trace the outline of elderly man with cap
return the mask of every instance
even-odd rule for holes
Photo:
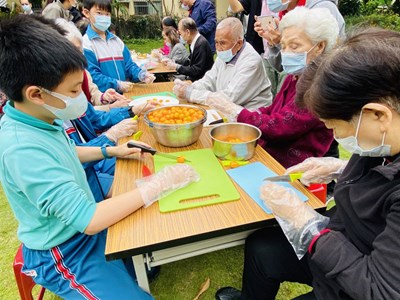
[[[271,85],[269,80],[265,75],[261,57],[250,44],[244,41],[243,31],[241,22],[236,18],[231,17],[223,20],[217,26],[215,42],[217,51],[217,58],[211,70],[206,73],[203,78],[192,84],[178,80],[175,80],[174,93],[190,102],[205,104],[208,97],[214,93],[219,92],[227,96],[231,101],[248,109],[256,109],[263,106],[267,106],[272,102]]]

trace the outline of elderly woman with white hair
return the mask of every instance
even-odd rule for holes
[[[214,93],[222,93],[233,102],[249,109],[255,109],[261,106],[266,106],[272,103],[271,85],[269,80],[264,71],[261,57],[254,49],[251,44],[245,42],[244,37],[242,24],[238,18],[229,17],[221,21],[216,28],[215,43],[217,51],[217,58],[212,67],[201,79],[191,84],[180,81],[176,81],[174,91],[179,96],[186,99],[190,102],[204,104],[207,98]]]
[[[282,63],[288,75],[281,89],[270,107],[264,107],[252,112],[233,104],[229,100],[217,99],[210,99],[209,104],[227,114],[239,122],[245,122],[259,127],[263,133],[261,143],[267,151],[286,167],[295,165],[312,156],[323,156],[330,146],[333,138],[332,132],[326,128],[324,124],[307,110],[296,106],[295,101],[297,81],[308,64],[322,54],[331,51],[335,46],[339,32],[336,19],[325,9],[315,9],[311,10],[303,7],[299,7],[285,14],[280,24],[280,30],[282,34]],[[230,287],[226,287],[217,291],[215,299],[222,300],[248,299],[255,300],[275,299],[281,282],[285,281],[300,282],[311,286],[313,282],[313,277],[309,268],[307,257],[300,258],[305,254],[313,236],[307,231],[296,231],[283,219],[276,218],[281,227],[269,227],[255,232],[246,239],[243,278],[242,292]],[[260,198],[264,199],[264,194],[271,193],[285,204],[285,191],[263,188]],[[304,217],[308,216],[309,211],[295,209],[287,211],[289,215]],[[316,299],[312,293],[303,296],[298,299]],[[326,222],[323,216],[320,223]],[[305,224],[312,227],[315,223]],[[298,232],[308,233],[303,235]]]
[[[260,107],[256,110],[249,110],[232,102],[229,98],[222,94],[212,95],[207,99],[206,104],[222,113],[232,121],[242,122],[256,126],[261,130],[262,134],[259,144],[280,163],[287,168],[301,162],[308,157],[320,157],[325,155],[329,149],[333,140],[332,131],[327,129],[323,123],[309,112],[296,106],[294,102],[295,98],[297,81],[302,71],[310,62],[323,53],[331,51],[335,45],[338,37],[338,28],[336,19],[325,9],[315,9],[311,10],[303,7],[298,7],[285,15],[280,24],[280,29],[282,33],[282,60],[285,70],[288,74],[280,90],[270,106]],[[257,86],[257,78],[252,84]]]

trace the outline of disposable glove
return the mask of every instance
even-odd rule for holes
[[[235,122],[237,121],[237,117],[241,110],[243,110],[243,107],[236,104],[231,101],[225,94],[218,92],[214,93],[210,93],[207,99],[206,100],[205,104],[216,110],[220,112],[226,117],[227,117],[230,122]]]
[[[168,61],[166,65],[167,69],[173,70],[177,70],[177,66],[178,66],[177,64],[171,61]]]
[[[111,89],[108,89],[104,92],[102,97],[102,101],[106,103],[113,103],[116,101],[122,101],[128,103],[126,106],[129,104],[129,99],[128,99],[114,90],[114,89],[109,88]]]
[[[126,92],[130,91],[130,90],[134,83],[125,81],[119,81],[118,79],[117,83],[117,87],[118,91],[125,93]]]
[[[138,76],[140,81],[145,83],[148,84],[153,83],[155,79],[155,75],[151,73],[146,71],[147,70],[144,70],[140,71]]]
[[[260,197],[272,212],[275,216],[289,242],[290,242],[298,258],[301,259],[307,251],[309,245],[312,239],[316,235],[318,235],[321,230],[325,229],[330,219],[318,213],[305,203],[298,198],[294,191],[284,187],[278,184],[267,181],[260,189]]]
[[[332,157],[310,157],[303,161],[303,162],[289,168],[287,170],[285,174],[300,172],[304,172],[300,180],[304,185],[308,186],[312,183],[328,183],[333,180],[338,178],[344,169],[347,164],[347,161],[342,160]]]
[[[173,93],[179,97],[180,98],[188,100],[190,99],[190,96],[192,92],[193,88],[191,84],[182,84],[182,81],[178,80],[181,82],[175,83],[175,84],[173,88]]]
[[[177,165],[168,166],[153,175],[145,177],[136,181],[137,186],[144,202],[144,207],[148,207],[163,196],[176,190],[186,186],[191,183],[200,180],[199,174],[190,166],[186,164],[175,164]]]
[[[105,133],[108,139],[109,139],[115,143],[117,142],[119,138],[123,137],[130,136],[135,132],[137,131],[137,121],[132,119],[133,118],[129,118],[123,120],[117,124],[113,126],[108,130]]]

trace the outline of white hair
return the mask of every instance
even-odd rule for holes
[[[66,31],[66,34],[64,36],[70,41],[77,39],[82,45],[83,41],[82,35],[80,32],[73,22],[69,22],[66,20],[62,18],[58,18],[54,20],[56,24],[57,25],[61,28]]]
[[[217,26],[216,30],[221,29],[228,27],[230,28],[231,34],[234,39],[244,39],[244,33],[242,24],[238,18],[232,17],[228,17],[219,22],[219,24]]]
[[[324,41],[326,42],[326,46],[324,52],[330,52],[335,46],[337,44],[339,32],[339,26],[337,21],[328,9],[324,8],[317,8],[311,9],[304,7],[296,7],[295,9],[290,11],[284,16],[279,24],[279,29],[281,33],[286,29],[290,27],[296,27],[303,30],[313,43],[314,44]]]

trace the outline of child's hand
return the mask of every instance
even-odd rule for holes
[[[105,133],[108,139],[109,139],[115,143],[117,142],[119,138],[123,137],[130,136],[135,132],[137,131],[137,121],[132,119],[133,118],[129,118],[124,120],[113,126],[107,131]]]

